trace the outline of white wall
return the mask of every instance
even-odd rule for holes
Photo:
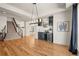
[[[67,44],[70,45],[71,35],[72,23],[72,7],[68,7],[70,8],[67,8],[66,13],[66,17],[67,15],[66,19],[69,20],[69,24],[70,22],[69,26],[69,30],[68,35],[69,39],[67,39]]]
[[[0,15],[0,31],[3,29],[6,24],[7,20],[7,17],[3,16]],[[7,32],[7,31],[6,30],[6,32]]]
[[[54,22],[53,26],[54,24],[53,28],[53,32],[54,38],[53,36],[54,40],[54,43],[66,45],[69,45],[70,41],[71,31],[71,16],[70,18],[71,14],[71,9],[70,9],[66,11],[65,11],[55,14],[54,15],[54,19],[53,24]],[[56,25],[60,22],[63,22],[61,21],[68,21],[69,23],[69,31],[67,32],[59,32],[57,28],[58,25]]]
[[[66,8],[68,8],[74,3],[66,3]]]

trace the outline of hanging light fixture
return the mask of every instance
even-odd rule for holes
[[[37,18],[38,22],[30,23],[33,24],[38,24],[39,27],[42,23],[42,19],[43,18],[39,17],[38,12],[37,4],[35,3],[33,3],[33,6],[31,19],[32,20],[34,13],[34,8],[35,6]]]

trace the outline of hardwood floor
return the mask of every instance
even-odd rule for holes
[[[67,46],[59,45],[51,43],[45,42],[47,41],[39,40],[35,40],[30,36],[22,38],[21,39],[11,40],[10,40],[2,42],[0,40],[0,55],[3,56],[42,56],[40,55],[45,56],[65,56],[63,55],[68,56],[72,56],[73,54],[68,51],[68,47]]]

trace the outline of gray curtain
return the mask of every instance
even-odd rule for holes
[[[73,53],[73,54],[77,54],[77,4],[76,3],[72,5],[72,25],[71,38],[69,51]]]

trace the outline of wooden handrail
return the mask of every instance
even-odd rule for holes
[[[13,23],[16,31],[22,38],[23,36],[23,30],[19,27],[14,18],[13,17]]]
[[[13,19],[13,20],[17,27],[19,27],[16,22],[14,18]]]
[[[22,30],[18,25],[13,17],[13,20],[16,26],[17,27],[21,30]]]

